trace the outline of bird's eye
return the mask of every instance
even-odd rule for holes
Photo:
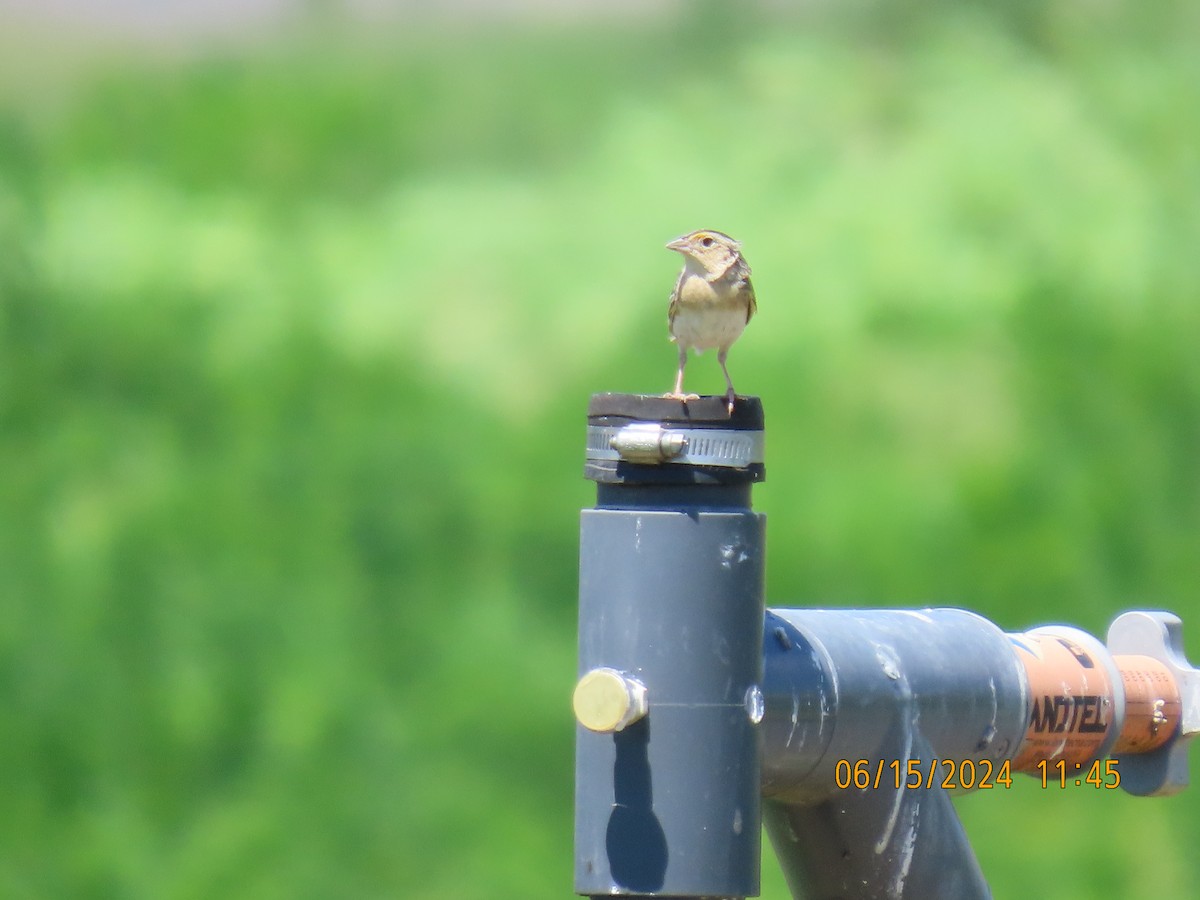
[[[713,246],[715,242],[711,236],[706,236],[702,238],[701,243],[706,249]]]

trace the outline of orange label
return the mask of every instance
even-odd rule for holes
[[[1032,772],[1039,761],[1063,759],[1069,763],[1083,763],[1091,760],[1100,752],[1113,724],[1113,686],[1102,661],[1094,658],[1088,649],[1067,637],[1028,633],[1010,636],[1026,669],[1030,689],[1031,707],[1025,735],[1013,765],[1016,770]]]
[[[1161,662],[1145,656],[1127,655],[1114,657],[1114,661],[1121,673],[1125,692],[1125,721],[1120,735],[1113,749],[1114,753],[1144,753],[1161,746],[1176,732],[1181,718],[1182,708],[1179,690],[1171,673]]]

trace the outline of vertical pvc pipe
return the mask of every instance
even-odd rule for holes
[[[761,408],[755,398],[739,398],[732,418],[721,401],[677,401],[621,395],[599,395],[589,407],[589,476],[598,482],[597,507],[583,511],[581,525],[578,718],[576,767],[575,890],[589,896],[743,897],[759,893],[760,841],[760,740],[762,657],[764,522],[750,507],[750,483],[763,477],[761,460],[747,455],[722,457],[747,434],[762,431]],[[621,448],[637,461],[606,455],[605,443]],[[659,449],[671,457],[654,462]]]

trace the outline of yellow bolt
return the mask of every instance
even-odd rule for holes
[[[573,695],[573,709],[578,722],[589,730],[604,733],[618,732],[647,713],[646,688],[637,680],[611,668],[601,667],[585,673],[578,682]]]

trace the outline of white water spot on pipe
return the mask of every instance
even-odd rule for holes
[[[739,807],[735,812],[733,820],[733,830],[734,834],[739,835],[741,834],[744,826],[742,810]]]
[[[902,783],[898,790],[894,790],[892,808],[883,832],[873,847],[875,854],[881,854],[890,842],[907,790]],[[902,753],[897,755],[897,759],[906,760],[911,759],[912,743],[912,725],[905,724],[905,745]]]
[[[897,897],[902,896],[904,885],[911,866],[915,850],[920,801],[918,796],[912,806],[910,815],[897,859],[899,866],[890,884],[892,895]]]
[[[819,732],[824,730],[826,720],[831,714],[826,691],[818,691],[818,711],[819,715],[818,730]]]
[[[721,567],[728,570],[732,569],[732,565],[737,555],[738,549],[736,545],[730,544],[721,546],[719,551],[721,558]]]
[[[758,685],[751,685],[746,692],[744,703],[750,722],[755,725],[759,724],[763,719],[765,712],[765,700],[762,692]]]
[[[997,685],[994,678],[989,676],[988,683],[991,701],[991,717],[988,726],[986,727],[979,743],[979,749],[983,749],[992,743],[997,733],[997,726],[999,710]]]
[[[875,652],[876,659],[880,664],[883,672],[890,680],[899,680],[901,676],[901,667],[899,658],[894,649],[889,646],[872,642]]]

